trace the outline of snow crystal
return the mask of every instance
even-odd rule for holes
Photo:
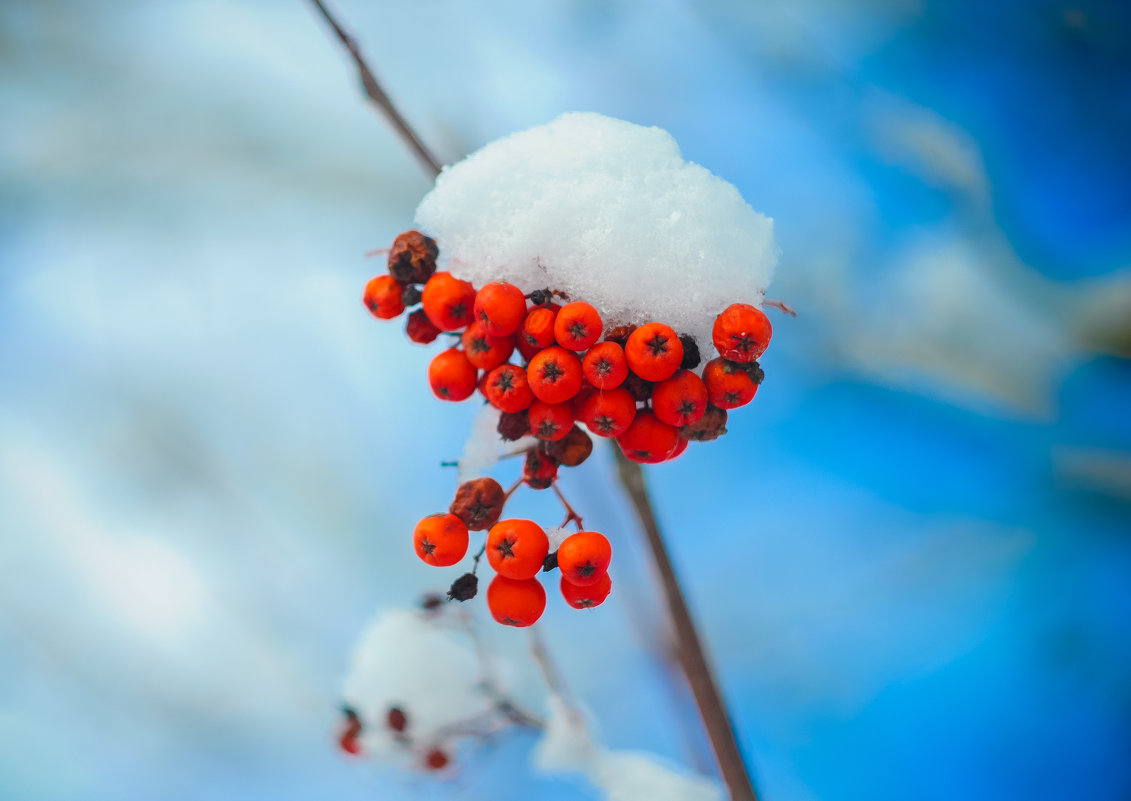
[[[504,441],[498,433],[497,429],[500,413],[494,406],[484,405],[475,416],[470,427],[469,434],[458,462],[458,482],[462,483],[485,475],[487,470],[499,461],[504,452],[514,452],[537,445],[539,441],[532,437],[523,437],[516,441]]]
[[[661,128],[640,126],[592,113],[571,113],[551,122],[491,143],[452,167],[446,167],[415,213],[418,226],[437,240],[446,269],[477,286],[504,279],[527,291],[550,287],[596,306],[608,324],[639,324],[656,319],[706,342],[715,316],[734,301],[760,305],[777,261],[772,220],[752,209],[733,186],[699,165],[684,161],[673,137]]]
[[[563,541],[574,533],[573,530],[563,527],[555,527],[551,528],[547,528],[545,532],[549,541],[549,548],[550,552],[556,551],[560,546]]]
[[[545,731],[534,753],[534,765],[545,773],[580,773],[601,790],[608,801],[723,801],[723,794],[718,783],[704,777],[683,773],[652,754],[638,751],[619,751],[604,749],[593,741],[583,716],[557,696],[550,696]]]

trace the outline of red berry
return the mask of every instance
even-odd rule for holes
[[[431,321],[421,308],[412,312],[407,318],[406,329],[407,336],[411,341],[421,344],[428,344],[434,341],[441,332]]]
[[[716,358],[708,363],[704,369],[704,379],[711,404],[725,410],[740,407],[750,402],[755,396],[758,390],[758,385],[741,365],[721,358]]]
[[[722,357],[729,360],[744,363],[756,360],[766,351],[772,335],[772,327],[768,317],[759,309],[749,304],[732,304],[716,318],[712,333],[714,345]]]
[[[572,408],[569,403],[549,404],[542,401],[536,401],[529,407],[529,417],[531,433],[537,438],[548,441],[553,441],[565,438],[569,433],[573,425],[574,418]]]
[[[596,388],[602,390],[608,390],[618,387],[628,375],[628,365],[622,348],[617,342],[606,341],[593,346],[584,357],[582,364],[584,377]]]
[[[544,453],[538,448],[533,448],[527,451],[523,472],[523,482],[533,489],[542,490],[549,488],[556,479],[558,471],[558,461]]]
[[[433,748],[427,752],[424,758],[425,767],[429,770],[438,771],[444,769],[450,763],[450,759],[446,752],[438,748]]]
[[[428,369],[428,379],[433,392],[439,399],[451,401],[462,401],[474,394],[478,381],[478,374],[475,367],[469,362],[464,353],[456,348],[451,348],[433,357]]]
[[[458,487],[455,497],[448,511],[459,518],[470,530],[477,531],[489,529],[498,521],[506,500],[505,492],[496,480],[489,477],[481,477],[464,482]]]
[[[363,296],[363,302],[372,314],[381,319],[389,319],[394,318],[403,312],[405,307],[402,299],[403,287],[391,275],[381,275],[374,278],[367,283]]]
[[[616,437],[623,433],[632,424],[637,412],[636,402],[627,390],[620,388],[608,391],[592,393],[581,406],[579,418],[593,434],[604,437]]]
[[[535,345],[530,345],[520,333],[516,340],[515,346],[525,362],[528,363],[533,357],[539,353],[542,349]]]
[[[423,561],[435,566],[444,567],[456,564],[465,556],[468,548],[469,536],[467,527],[456,515],[449,513],[438,513],[426,517],[419,522],[414,531],[414,543],[417,554]]]
[[[504,364],[487,373],[484,395],[491,404],[505,413],[519,412],[529,407],[534,400],[534,396],[529,387],[526,371],[516,365]]]
[[[491,370],[503,364],[509,359],[514,347],[514,336],[495,336],[488,333],[480,321],[476,320],[469,325],[462,336],[463,349],[468,360],[476,369]]]
[[[625,346],[625,354],[628,366],[636,375],[645,380],[655,382],[664,380],[672,376],[680,366],[683,359],[683,347],[675,331],[667,325],[653,322],[642,326],[633,331],[629,337]]]
[[[699,420],[704,414],[708,401],[708,390],[703,381],[695,374],[687,370],[680,370],[670,378],[657,384],[653,389],[652,407],[657,418],[663,422],[677,427],[691,424]]]
[[[580,586],[572,583],[563,575],[560,584],[560,590],[568,605],[576,609],[593,608],[603,603],[610,593],[612,584],[610,577],[607,572],[602,574],[598,581],[588,586]]]
[[[486,541],[486,554],[490,565],[498,574],[513,579],[523,579],[532,578],[541,570],[543,562],[548,554],[549,546],[547,535],[537,523],[529,520],[513,519],[498,522],[491,528]]]
[[[651,410],[641,409],[637,413],[632,423],[626,431],[617,437],[617,442],[625,456],[632,461],[647,463],[659,463],[669,458],[676,449],[679,442],[678,429],[657,419]]]
[[[475,297],[475,291],[471,283],[457,279],[448,272],[437,272],[425,284],[422,295],[423,309],[431,321],[442,331],[454,331],[464,327],[471,322]]]
[[[672,453],[667,459],[667,461],[673,461],[683,454],[688,447],[689,441],[681,436],[675,450]]]
[[[556,553],[558,566],[563,577],[572,584],[581,587],[595,585],[607,571],[611,560],[612,551],[609,541],[600,533],[592,531],[583,531],[574,534],[564,540]]]
[[[504,281],[485,285],[478,291],[474,304],[474,316],[483,326],[487,333],[497,336],[504,336],[515,334],[522,324],[526,315],[526,301],[521,289]]]
[[[529,346],[539,350],[549,347],[555,343],[554,330],[554,324],[557,312],[555,308],[540,306],[530,310],[524,321],[519,336],[520,342],[524,341]]]
[[[581,362],[575,354],[563,348],[554,346],[544,349],[532,358],[527,368],[528,380],[531,390],[538,399],[550,404],[562,403],[573,397],[578,391],[582,382]]]
[[[577,301],[566,305],[558,312],[554,324],[554,334],[558,345],[573,351],[584,351],[596,342],[601,336],[603,325],[596,309],[588,303]]]
[[[488,608],[495,620],[501,624],[519,627],[529,626],[540,618],[545,608],[546,602],[545,590],[537,579],[514,580],[498,574],[489,584],[486,595]]]
[[[396,732],[403,732],[406,730],[408,723],[407,715],[403,710],[397,707],[392,707],[388,710],[386,723],[389,729]]]

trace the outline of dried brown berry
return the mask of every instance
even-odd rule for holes
[[[552,292],[549,288],[545,289],[534,290],[528,297],[533,305],[538,306],[544,305],[552,301]]]
[[[465,601],[476,597],[478,586],[478,577],[472,573],[465,573],[455,580],[449,589],[448,596],[449,600]]]
[[[554,458],[542,452],[537,448],[533,448],[527,452],[523,473],[523,481],[533,489],[547,489],[552,485],[557,476],[557,463]]]
[[[582,464],[589,456],[593,448],[593,443],[589,435],[575,424],[566,437],[560,440],[544,443],[543,447],[546,453],[554,458],[560,465],[572,467]]]
[[[530,434],[530,423],[527,409],[518,412],[501,414],[497,427],[498,432],[505,441],[515,441]]]
[[[396,732],[404,732],[408,725],[408,721],[406,713],[398,707],[393,706],[388,710],[386,723],[389,729]]]
[[[749,376],[755,385],[760,385],[764,379],[764,372],[756,360],[746,363],[737,363],[733,362],[729,363],[745,371]]]
[[[630,372],[628,376],[622,384],[621,387],[629,392],[633,399],[639,402],[648,400],[651,396],[653,387],[653,383],[645,380]]]
[[[604,340],[607,341],[615,342],[623,347],[627,342],[628,338],[637,326],[625,325],[621,325],[610,329],[605,333]]]
[[[410,314],[407,319],[406,332],[409,339],[414,342],[421,344],[428,344],[434,341],[440,333],[440,329],[436,327],[422,310],[418,309]]]
[[[708,404],[705,412],[699,420],[692,424],[680,427],[679,432],[681,437],[686,440],[703,441],[708,441],[716,439],[726,433],[727,411],[713,405]]]
[[[493,478],[483,477],[468,481],[460,485],[448,511],[462,520],[469,530],[476,531],[489,529],[499,520],[506,498],[503,488]]]
[[[405,284],[426,282],[436,270],[436,258],[438,254],[438,248],[434,240],[417,231],[409,231],[398,235],[389,251],[388,262],[389,273],[397,280]]]
[[[419,287],[410,284],[404,287],[402,294],[402,302],[407,307],[413,306],[421,302],[422,297],[422,293]]]
[[[543,562],[542,572],[548,572],[558,568],[557,552],[555,551],[548,554]]]
[[[701,356],[695,339],[690,334],[680,334],[679,339],[683,347],[684,356],[680,366],[681,369],[692,370],[700,364],[701,360]]]

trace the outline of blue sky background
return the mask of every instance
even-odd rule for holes
[[[779,320],[757,401],[733,415],[729,436],[648,472],[661,517],[765,797],[770,801],[924,799],[1126,799],[1131,793],[1131,392],[1131,15],[1122,3],[831,2],[342,2],[338,6],[394,95],[444,160],[569,110],[591,110],[671,130],[687,156],[734,183],[753,206],[774,218],[783,258],[772,292],[800,309],[798,320]],[[429,182],[399,142],[359,99],[350,68],[320,22],[302,2],[2,2],[0,6],[0,666],[0,797],[25,799],[580,798],[590,789],[528,775],[529,738],[517,737],[476,758],[455,782],[440,783],[343,760],[333,747],[338,687],[353,640],[377,607],[404,604],[451,579],[414,559],[407,536],[417,518],[448,505],[455,478],[437,464],[458,455],[474,408],[434,403],[423,379],[427,353],[363,312],[359,291],[378,266],[359,255],[407,228]],[[615,546],[617,592],[603,608],[581,616],[552,601],[543,628],[571,684],[597,715],[605,744],[653,750],[686,767],[703,760],[702,740],[685,734],[688,711],[649,654],[658,604],[630,515],[608,484],[608,452],[562,480]],[[527,493],[514,511],[556,523],[554,499]]]

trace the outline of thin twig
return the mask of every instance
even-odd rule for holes
[[[792,317],[797,318],[797,311],[782,301],[774,299],[763,299],[763,305],[774,308]]]
[[[560,527],[564,528],[572,521],[576,526],[578,531],[583,530],[583,522],[581,517],[570,504],[558,486],[556,480],[551,484],[552,488],[563,505],[566,512],[566,517]]]
[[[519,478],[506,492],[504,498],[504,502],[509,500],[513,493],[523,484],[523,479]]]
[[[486,547],[486,543],[481,547],[477,553],[474,558],[473,564],[472,575],[475,575],[480,561],[485,552]]]
[[[408,143],[424,166],[428,168],[434,179],[441,171],[441,165],[437,158],[432,154],[394,105],[366,62],[355,39],[343,28],[322,0],[311,0],[347,50],[357,67],[361,83],[368,97],[387,117],[401,137]]]

